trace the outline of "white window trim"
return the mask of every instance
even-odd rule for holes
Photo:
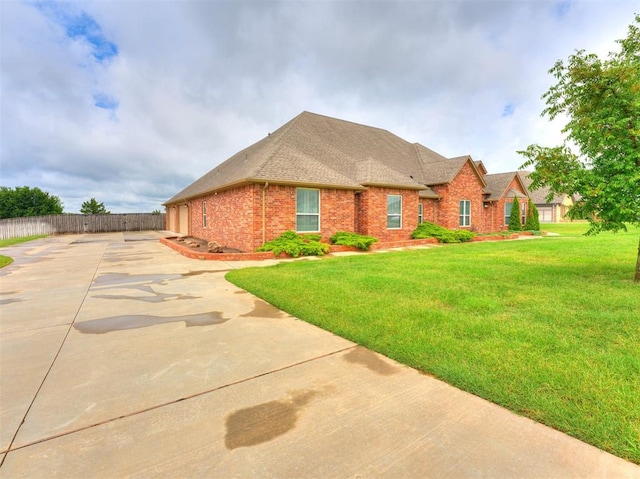
[[[321,198],[320,189],[308,188],[296,188],[296,233],[321,233],[321,214],[320,216],[321,208]],[[298,190],[317,191],[318,193],[318,213],[298,213],[297,194]],[[318,217],[318,229],[314,231],[308,230],[310,231],[302,231],[298,230],[298,215],[310,216],[315,215]]]
[[[471,200],[460,200],[459,205],[459,210],[460,208],[460,204],[464,202],[469,204],[469,215],[459,214],[459,227],[466,228],[470,228],[471,226]],[[468,218],[468,224],[461,224],[464,223],[464,218]]]
[[[387,196],[387,229],[392,230],[398,230],[402,229],[402,225],[403,223],[402,219],[403,207],[403,199],[402,195],[390,194],[388,195]],[[389,197],[399,197],[400,199],[400,212],[398,215],[397,213],[391,214],[389,212]],[[400,220],[400,226],[398,227],[389,227],[389,217],[391,217],[392,216],[394,217],[399,216]]]
[[[420,224],[425,221],[424,220],[423,203],[419,202],[418,205],[418,223]]]

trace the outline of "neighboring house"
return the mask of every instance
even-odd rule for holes
[[[564,194],[554,195],[551,200],[548,200],[550,193],[549,187],[543,187],[536,190],[529,190],[530,196],[539,212],[539,219],[540,223],[557,223],[566,221],[570,221],[566,216],[567,212],[574,203],[574,199],[570,195]],[[530,173],[523,170],[520,174],[526,187],[529,188],[532,182],[528,175]]]
[[[517,181],[511,189],[500,192],[488,186],[485,166],[468,156],[449,159],[417,143],[411,143],[385,130],[307,112],[303,112],[268,136],[231,157],[167,201],[167,228],[172,231],[205,239],[245,251],[251,251],[287,230],[303,233],[320,233],[325,241],[336,231],[351,231],[376,237],[381,241],[406,240],[421,221],[432,221],[448,228],[487,232],[505,229],[495,211],[512,189],[526,195],[526,189]]]

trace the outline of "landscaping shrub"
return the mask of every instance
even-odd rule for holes
[[[412,233],[412,238],[417,239],[421,239],[435,237],[440,243],[457,243],[470,241],[476,234],[472,232],[464,230],[450,230],[430,222],[422,222]]]
[[[529,199],[528,204],[526,217],[526,221],[523,229],[526,231],[540,231],[539,214],[537,208],[531,199]]]
[[[329,252],[330,248],[328,244],[320,242],[321,235],[315,234],[300,235],[292,231],[286,231],[277,238],[264,244],[255,251],[260,252],[273,251],[274,255],[279,256],[282,252],[293,257],[306,256],[322,255]]]
[[[514,196],[511,212],[509,217],[508,230],[511,231],[521,231],[522,227],[520,219],[520,207],[518,198]]]
[[[357,234],[358,233],[340,231],[331,236],[330,240],[332,244],[355,247],[361,250],[369,250],[372,244],[378,241],[378,239],[374,237]]]

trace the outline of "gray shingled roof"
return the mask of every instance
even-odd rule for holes
[[[503,197],[513,197],[514,195],[520,197],[527,197],[521,193],[514,190],[507,191],[507,189],[514,178],[518,178],[527,192],[527,186],[518,172],[506,172],[508,173],[489,174],[485,175],[484,178],[487,185],[487,191],[484,191],[490,195],[484,199],[487,201],[497,201]]]
[[[268,136],[237,153],[168,200],[165,204],[176,203],[221,189],[249,182],[264,182],[315,185],[357,190],[369,185],[385,186],[426,191],[426,197],[438,197],[434,192],[424,186],[447,183],[452,180],[469,157],[449,159],[417,143],[413,144],[385,130],[307,112],[303,112]]]
[[[563,200],[568,196],[564,194],[554,195],[551,201],[548,201],[547,198],[550,193],[549,187],[542,187],[536,190],[530,190],[529,188],[532,182],[532,181],[529,177],[530,171],[520,171],[519,175],[525,185],[529,190],[530,196],[535,205],[548,204],[562,204]]]

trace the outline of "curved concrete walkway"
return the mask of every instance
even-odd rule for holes
[[[450,386],[290,316],[223,280],[226,271],[246,264],[191,260],[158,243],[159,234],[146,232],[52,237],[1,250],[16,261],[0,271],[0,478],[36,477],[313,477],[546,477],[617,477],[640,478],[639,467]]]

